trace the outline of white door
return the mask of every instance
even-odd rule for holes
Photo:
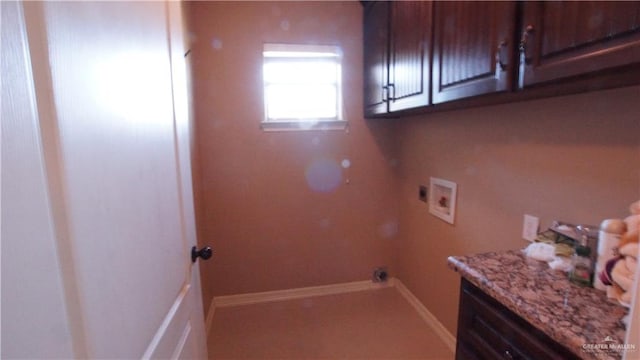
[[[191,182],[186,82],[180,2],[3,2],[3,45],[16,39],[15,52],[3,53],[2,97],[11,99],[20,92],[28,98],[2,114],[2,358],[31,357],[128,358],[206,358],[203,315],[197,265],[191,264],[190,249],[196,243]],[[5,11],[17,17],[12,31],[5,31]],[[7,82],[6,73],[21,73]]]

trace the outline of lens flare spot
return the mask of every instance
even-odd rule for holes
[[[380,225],[378,231],[379,231],[379,235],[384,238],[391,238],[395,236],[398,232],[398,222],[393,220],[387,222]]]
[[[305,172],[305,175],[308,186],[313,190],[319,192],[324,192],[326,193],[334,191],[342,182],[342,176],[341,169],[335,161],[328,159],[319,159],[312,162],[307,168]]]
[[[329,228],[331,224],[330,220],[325,218],[326,219],[322,219],[319,223],[321,228],[325,229]]]
[[[221,50],[223,45],[222,40],[216,38],[214,39],[213,39],[211,43],[212,47],[216,50]]]

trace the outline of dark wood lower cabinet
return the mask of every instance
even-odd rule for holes
[[[458,326],[456,356],[456,360],[469,359],[530,359],[534,360],[555,359],[579,359],[576,355],[550,338],[465,279],[462,278]]]

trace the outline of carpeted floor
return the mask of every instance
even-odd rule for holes
[[[210,359],[218,359],[435,359],[440,360],[453,359],[454,355],[394,287],[382,289],[275,302],[220,308],[216,309],[208,342]]]

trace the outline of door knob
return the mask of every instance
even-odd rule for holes
[[[203,249],[197,250],[197,246],[193,246],[191,250],[191,259],[194,264],[198,257],[200,257],[204,260],[211,258],[212,254],[212,250],[211,248],[207,246],[202,248]]]

